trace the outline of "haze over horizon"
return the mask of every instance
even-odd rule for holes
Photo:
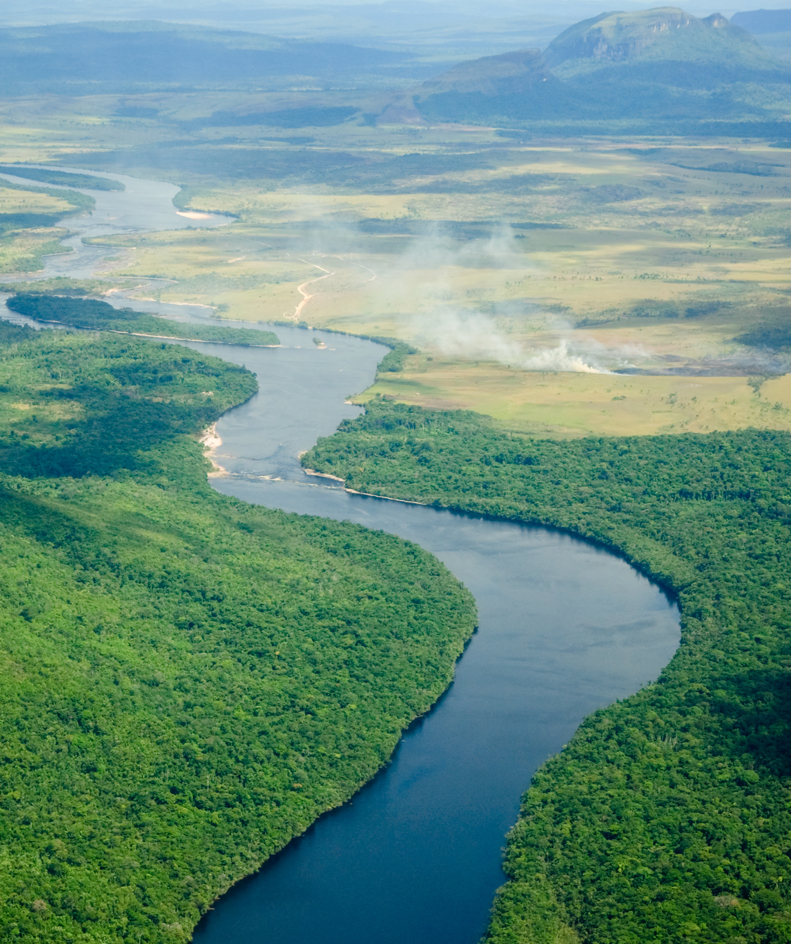
[[[359,0],[299,0],[287,4],[280,1],[252,4],[243,0],[170,0],[163,4],[142,0],[110,5],[94,0],[75,0],[67,4],[44,0],[7,0],[0,12],[0,26],[40,25],[50,23],[142,19],[173,20],[234,28],[277,31],[280,25],[292,29],[332,31],[331,16],[338,35],[345,34],[351,28],[365,32],[376,26],[406,30],[451,27],[491,20],[554,20],[558,22],[574,22],[609,10],[638,10],[652,5],[630,0],[608,6],[596,0],[535,0],[529,4],[500,0],[486,5],[485,9],[470,0],[454,3],[443,0],[385,0],[376,4]],[[727,17],[753,7],[749,4],[717,6],[708,0],[691,0],[683,5],[686,11],[700,17],[717,12]],[[788,8],[788,0],[763,0],[756,8],[773,10]],[[311,28],[310,21],[302,18],[316,13],[320,20]]]

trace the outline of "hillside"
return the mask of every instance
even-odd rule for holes
[[[243,88],[285,84],[295,76],[320,78],[342,76],[347,80],[360,74],[391,75],[413,58],[407,53],[365,48],[343,43],[300,42],[257,34],[148,21],[108,23],[82,23],[0,30],[0,79],[5,95],[53,92],[83,95],[95,91],[102,93],[221,87]],[[125,117],[147,117],[133,111]]]
[[[524,50],[461,63],[442,75],[423,84],[415,102],[425,117],[434,118],[461,112],[467,120],[489,121],[493,115],[509,115],[522,118],[551,118],[560,110],[563,114],[583,115],[585,106],[578,95],[551,72],[545,59],[538,50]]]
[[[749,33],[716,14],[700,19],[672,7],[629,13],[607,13],[576,24],[559,35],[542,54],[537,51],[511,53],[459,65],[437,79],[424,83],[413,97],[418,111],[428,121],[518,121],[532,118],[606,120],[672,121],[681,119],[730,120],[762,120],[782,118],[791,106],[791,69],[765,51]]]

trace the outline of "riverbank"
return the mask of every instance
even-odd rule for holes
[[[509,838],[505,867],[511,880],[498,898],[488,940],[504,944],[528,928],[538,941],[578,935],[594,942],[671,939],[692,923],[707,930],[700,940],[720,941],[739,933],[747,940],[781,940],[787,924],[784,859],[773,851],[789,826],[783,755],[777,751],[788,727],[783,679],[787,671],[785,599],[789,528],[782,505],[791,466],[791,441],[786,433],[751,431],[724,435],[593,440],[565,444],[509,437],[473,413],[439,413],[378,402],[364,416],[306,454],[306,461],[356,487],[404,499],[438,502],[447,507],[557,526],[615,546],[637,567],[677,592],[682,615],[682,645],[656,682],[629,699],[589,716],[564,750],[539,771],[523,801],[522,817]]]
[[[214,471],[209,473],[210,477],[218,475],[225,475],[229,473],[216,460],[215,455],[216,451],[222,444],[222,440],[217,433],[216,422],[205,430],[199,440],[204,448],[204,453],[211,463]]]
[[[0,365],[10,378],[0,393],[0,490],[4,494],[0,539],[10,565],[3,570],[0,641],[14,672],[3,673],[1,738],[8,755],[3,772],[14,802],[2,804],[0,839],[13,853],[0,884],[0,938],[59,943],[70,936],[92,941],[184,941],[213,900],[307,828],[320,814],[343,803],[387,762],[405,726],[429,709],[452,679],[455,663],[475,625],[475,601],[432,555],[391,536],[344,524],[290,516],[227,499],[208,488],[197,435],[221,413],[248,400],[256,385],[249,371],[179,346],[76,333],[38,331],[6,325],[0,338]],[[32,408],[20,417],[12,407],[23,395]],[[60,395],[50,396],[55,373]],[[211,377],[212,399],[203,394]]]

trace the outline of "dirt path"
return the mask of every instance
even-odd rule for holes
[[[307,303],[319,293],[309,293],[306,289],[307,286],[336,274],[314,263],[311,263],[303,259],[298,260],[312,266],[327,274],[307,281],[299,286],[297,290],[303,297],[302,301],[296,306],[294,313],[290,317],[295,323],[299,321],[303,310]]]
[[[311,263],[303,258],[299,258],[299,261],[318,269],[326,274],[309,280],[298,286],[297,291],[302,295],[302,299],[296,307],[294,312],[291,316],[284,312],[284,316],[295,322],[299,321],[305,307],[310,300],[316,297],[321,293],[315,292],[309,292],[307,288],[308,286],[337,274],[337,270],[331,271],[315,263]],[[352,262],[347,264],[360,268],[370,273],[370,278],[364,281],[369,282],[374,281],[378,277],[374,270],[360,263]],[[335,257],[343,262],[347,262],[342,255]]]

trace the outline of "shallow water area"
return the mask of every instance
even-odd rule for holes
[[[83,238],[104,237],[134,232],[173,230],[188,228],[210,228],[231,223],[234,218],[218,214],[210,214],[197,221],[180,215],[172,201],[181,188],[165,182],[139,179],[120,174],[102,173],[77,168],[30,164],[25,166],[44,170],[64,171],[115,180],[123,184],[125,189],[121,191],[107,191],[68,187],[60,184],[49,184],[15,176],[9,171],[0,171],[0,178],[28,187],[76,191],[92,197],[96,204],[94,211],[65,218],[62,224],[71,234],[61,242],[70,252],[45,257],[45,268],[32,277],[39,279],[58,277],[87,278],[94,276],[97,268],[109,258],[118,255],[121,249],[83,244]],[[30,275],[16,277],[28,280]],[[15,280],[3,277],[5,282]]]

